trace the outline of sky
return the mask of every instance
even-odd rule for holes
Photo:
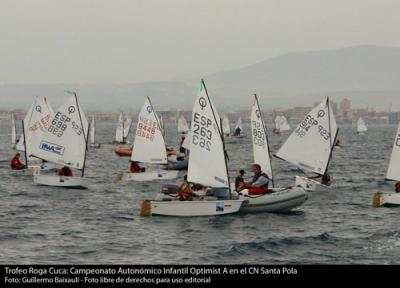
[[[7,0],[0,0],[0,84],[17,83],[127,83],[163,81],[207,75],[217,72],[243,67],[284,53],[310,50],[329,49],[366,44],[390,46],[400,46],[400,16],[400,1],[393,0],[197,0]]]

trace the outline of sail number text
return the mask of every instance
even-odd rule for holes
[[[211,119],[207,118],[206,116],[202,116],[198,113],[194,113],[192,133],[193,133],[192,138],[192,144],[196,145],[208,151],[211,151],[211,141],[213,133],[211,129],[213,128]]]
[[[140,118],[139,116],[139,122],[137,128],[137,133],[136,131],[137,136],[139,136],[150,140],[151,141],[155,140],[154,139],[157,127],[157,122],[152,120],[153,119],[146,118],[141,116]]]
[[[71,118],[64,114],[60,112],[57,112],[51,122],[51,124],[48,129],[48,133],[49,132],[58,137],[61,138],[68,127],[69,123],[71,123],[71,126],[77,135],[81,135],[83,131],[83,130],[80,125],[78,125],[75,121],[71,121]]]
[[[265,148],[265,134],[263,126],[260,122],[254,121],[252,121],[252,128],[253,142],[254,144],[263,148]]]
[[[313,116],[309,115],[306,116],[306,117],[300,124],[296,129],[295,132],[300,138],[303,138],[307,133],[310,129],[310,128],[314,126],[318,126],[317,128],[319,133],[324,140],[328,140],[330,139],[330,135],[329,131],[319,124],[318,120],[316,120]]]

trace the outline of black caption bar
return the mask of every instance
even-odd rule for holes
[[[102,285],[163,284],[198,284],[202,286],[210,284],[222,284],[233,281],[247,283],[277,281],[293,280],[297,282],[303,279],[311,280],[317,278],[327,276],[326,280],[333,281],[337,280],[338,276],[351,277],[366,275],[366,273],[379,273],[380,277],[394,275],[395,270],[400,271],[400,266],[289,266],[236,265],[123,265],[119,266],[115,265],[108,266],[102,265],[30,265],[2,265],[1,269],[2,285],[26,285],[43,284],[77,286],[88,285]]]

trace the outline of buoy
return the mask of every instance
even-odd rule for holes
[[[144,200],[142,204],[140,215],[141,216],[151,216],[151,202],[148,200]]]
[[[379,208],[381,205],[382,197],[382,193],[380,192],[378,192],[374,194],[372,202],[372,207],[377,208]]]

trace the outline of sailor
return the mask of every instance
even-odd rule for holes
[[[253,178],[249,181],[248,182],[244,182],[239,186],[241,186],[241,190],[246,189],[248,190],[248,194],[251,195],[259,195],[264,194],[268,192],[269,182],[270,179],[266,173],[262,172],[261,167],[259,164],[253,164],[252,166],[252,170],[254,174]]]
[[[243,179],[245,172],[243,169],[241,169],[238,174],[235,180],[235,191],[239,192],[240,190],[240,184],[244,182],[244,177]]]
[[[336,147],[340,147],[341,145],[340,146],[340,141],[338,138],[335,144]]]
[[[234,132],[233,135],[234,136],[240,136],[241,130],[239,127],[237,127]]]
[[[72,170],[67,166],[65,166],[61,168],[58,172],[58,176],[62,176],[71,177],[73,176]]]
[[[396,193],[400,193],[400,182],[397,182],[395,185],[395,191]]]
[[[186,176],[185,174],[184,179],[181,183],[180,182],[179,189],[176,193],[176,198],[181,201],[185,201],[190,200],[191,196],[191,190],[189,182],[187,180],[187,174]]]
[[[144,172],[144,168],[143,168],[139,166],[139,162],[135,161],[133,161],[131,162],[130,171],[132,173],[137,173]]]
[[[20,159],[20,153],[18,153],[12,158],[11,163],[11,168],[14,170],[18,170],[25,169],[26,167],[26,165],[21,162]]]
[[[328,170],[327,169],[323,175],[311,176],[306,178],[311,179],[316,179],[321,178],[321,184],[328,186],[332,185],[331,184],[331,177],[329,173],[328,174]]]

